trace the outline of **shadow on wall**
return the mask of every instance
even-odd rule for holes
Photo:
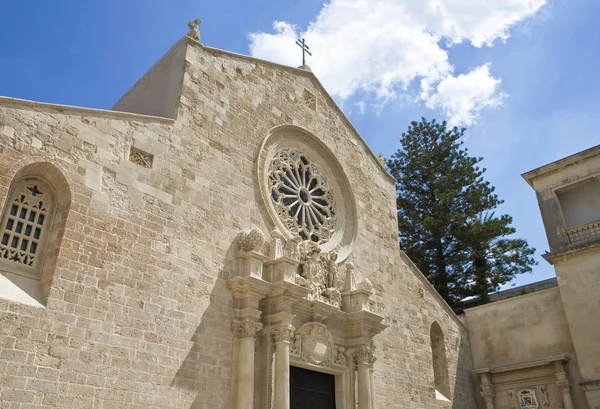
[[[226,265],[220,271],[216,279],[209,298],[209,304],[202,316],[200,323],[191,338],[193,344],[186,357],[171,382],[170,386],[181,390],[177,407],[187,407],[194,409],[209,407],[229,407],[230,401],[233,336],[232,330],[233,308],[233,298],[227,287],[227,281],[232,275],[230,266],[235,264],[235,244],[232,244],[226,253],[225,260]]]
[[[481,407],[478,389],[476,388],[475,377],[472,371],[473,365],[470,350],[470,346],[466,329],[460,335],[458,359],[456,368],[454,390],[452,402],[452,409],[476,409]]]

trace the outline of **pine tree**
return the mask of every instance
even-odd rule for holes
[[[532,256],[535,251],[524,240],[507,237],[515,233],[510,215],[496,217],[493,210],[503,202],[494,193],[494,187],[482,177],[485,171],[477,166],[482,158],[471,157],[461,144],[465,129],[447,129],[446,122],[439,123],[422,118],[421,122],[413,121],[400,140],[402,146],[386,164],[397,181],[397,201],[399,238],[401,247],[426,276],[444,299],[457,311],[461,311],[461,300],[468,296],[478,296],[481,303],[487,302],[489,293],[494,291],[517,275],[531,271],[531,266],[536,264]]]

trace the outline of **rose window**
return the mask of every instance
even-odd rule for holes
[[[327,242],[333,234],[337,216],[336,205],[331,185],[323,171],[304,154],[292,149],[283,149],[276,153],[270,163],[268,174],[271,197],[276,211],[280,219],[291,232],[298,235],[305,240],[311,240],[320,244]]]

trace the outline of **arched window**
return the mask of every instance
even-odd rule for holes
[[[2,269],[36,279],[40,279],[44,253],[46,248],[55,210],[55,204],[54,193],[49,184],[42,179],[33,177],[19,179],[13,184],[4,208],[1,221],[0,252],[0,261]]]
[[[71,202],[71,191],[66,178],[56,166],[47,162],[35,162],[21,168],[14,176],[9,186],[0,186],[0,200],[4,201],[0,217],[0,297],[10,300],[35,306],[44,306],[48,299],[65,229]],[[0,180],[6,180],[5,175]]]
[[[450,384],[448,374],[448,367],[445,349],[444,335],[441,328],[437,322],[434,322],[431,327],[430,332],[432,355],[434,378],[436,398],[440,400],[450,400]]]

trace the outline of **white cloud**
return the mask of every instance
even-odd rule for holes
[[[250,35],[250,51],[253,56],[293,66],[300,66],[300,51],[294,44],[295,38],[304,37],[314,53],[307,62],[330,93],[343,101],[359,92],[371,93],[378,101],[384,103],[407,94],[409,86],[420,80],[420,97],[429,107],[439,107],[462,121],[473,122],[482,107],[497,105],[501,100],[498,87],[499,80],[491,76],[487,64],[465,75],[452,77],[454,69],[449,59],[448,53],[439,43],[444,41],[450,44],[468,41],[474,46],[491,45],[495,39],[507,40],[511,27],[536,13],[548,0],[332,0],[326,4],[304,32],[299,31],[297,27],[286,22],[274,22],[274,33],[254,33]],[[448,95],[446,90],[458,86],[471,92],[470,102]],[[478,91],[471,83],[476,80],[484,82]],[[446,91],[444,96],[438,93]]]
[[[474,123],[477,116],[483,108],[497,106],[502,103],[506,95],[499,91],[499,87],[501,79],[492,77],[489,70],[491,64],[488,63],[474,69],[467,74],[461,74],[457,76],[449,76],[440,81],[433,93],[424,95],[423,98],[429,108],[440,108],[448,118],[448,122],[453,125],[460,125],[458,124],[470,125]]]

